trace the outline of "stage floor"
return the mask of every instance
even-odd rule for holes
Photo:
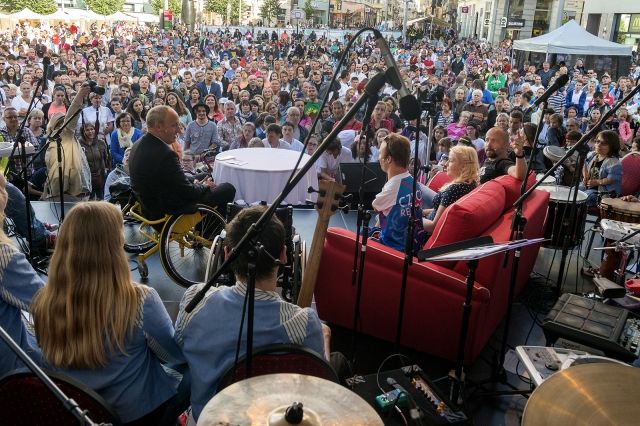
[[[511,330],[508,342],[511,348],[520,345],[545,345],[545,340],[542,331],[536,322],[542,320],[546,311],[552,304],[552,295],[560,261],[560,251],[542,248],[540,252],[532,275],[524,293],[514,302]],[[518,425],[527,400],[519,395],[488,400],[470,396],[467,402],[475,424],[484,425]],[[149,277],[144,281],[140,280],[133,253],[131,257],[132,278],[156,289],[161,297],[171,317],[175,319],[180,301],[185,289],[173,283],[164,272],[157,254],[148,259]],[[394,352],[394,344],[360,335],[357,339],[355,373],[361,375],[375,373],[383,360]],[[583,264],[576,249],[569,254],[566,280],[562,292],[586,293],[594,289],[591,280],[582,277],[579,272]],[[500,345],[502,330],[500,326],[496,331],[482,354],[466,374],[473,379],[487,378],[491,371],[490,362]],[[411,351],[402,351],[412,360],[406,364],[417,364],[433,379],[445,376],[454,366],[450,363],[434,357]],[[294,226],[298,234],[310,245],[316,224],[317,214],[313,209],[294,209]],[[350,331],[334,327],[332,335],[332,349],[341,351],[351,359],[352,349],[352,336]],[[51,223],[58,223],[60,206],[45,202],[33,202],[37,217]],[[357,216],[355,210],[346,214],[339,210],[330,220],[330,226],[355,230]],[[525,370],[511,351],[505,364],[508,371],[523,374]],[[513,374],[507,373],[511,383],[521,389],[529,389],[528,385]],[[599,264],[600,252],[592,250],[589,258],[595,265]],[[390,362],[385,364],[383,371],[398,368],[399,363]],[[602,239],[596,235],[593,247],[602,247]],[[390,418],[388,424],[401,424],[398,416]],[[67,203],[66,210],[73,204]]]

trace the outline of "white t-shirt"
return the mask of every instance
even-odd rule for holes
[[[30,99],[29,101],[25,101],[21,96],[16,96],[11,102],[11,106],[17,110],[18,112],[22,109],[28,110],[30,103]],[[42,102],[41,102],[37,98],[34,102],[34,109],[38,109],[41,110],[43,106]]]
[[[392,177],[386,182],[381,191],[375,198],[372,203],[372,207],[378,212],[382,212],[386,216],[397,201],[398,189],[403,179],[409,176],[409,172],[405,172]]]
[[[79,130],[83,124],[96,124],[96,117],[100,118],[99,119],[100,125],[100,133],[103,133],[107,124],[115,121],[113,114],[109,108],[102,106],[101,105],[97,111],[95,107],[91,106],[83,109],[80,118],[78,119],[77,128]]]

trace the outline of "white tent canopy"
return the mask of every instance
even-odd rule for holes
[[[10,14],[9,17],[13,19],[24,20],[38,20],[43,18],[43,15],[34,12],[27,8],[25,8],[20,11]]]
[[[41,19],[46,20],[66,20],[70,19],[70,17],[67,13],[63,12],[60,8],[57,11],[51,14],[47,15],[42,15]]]
[[[106,17],[107,21],[122,21],[133,22],[137,22],[137,19],[120,11]]]
[[[532,52],[537,52],[550,54],[557,53],[565,54],[590,55],[630,56],[632,51],[632,46],[628,46],[604,40],[593,35],[585,30],[574,20],[570,20],[561,27],[549,33],[536,37],[528,39],[514,41],[514,49]]]

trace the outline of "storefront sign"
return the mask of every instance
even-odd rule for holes
[[[511,29],[519,29],[524,28],[525,24],[525,19],[515,18],[509,18],[506,24],[506,28]]]

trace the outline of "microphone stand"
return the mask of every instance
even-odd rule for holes
[[[33,262],[33,240],[32,219],[30,214],[31,210],[29,191],[28,171],[26,151],[26,144],[24,132],[28,118],[35,105],[36,95],[47,75],[43,75],[43,77],[39,79],[32,96],[31,100],[24,118],[21,123],[17,131],[16,138],[11,152],[9,158],[9,164],[10,164],[16,150],[20,145],[20,159],[22,166],[22,171],[23,189],[25,196],[25,201],[27,228],[27,236],[29,251],[27,258],[30,264]],[[5,171],[5,176],[9,173],[9,165]]]
[[[360,305],[366,253],[369,234],[369,223],[371,218],[371,214],[365,207],[364,200],[365,172],[367,168],[368,157],[367,150],[369,146],[368,134],[369,124],[373,110],[379,99],[378,93],[370,93],[360,134],[360,138],[365,137],[365,151],[362,166],[359,193],[356,234],[356,239],[354,245],[354,253],[351,286],[355,286],[357,282],[356,297],[356,302],[354,310],[352,333],[352,362],[355,362],[356,354],[356,343],[357,329],[360,311]],[[356,145],[356,155],[359,156],[358,148]],[[362,244],[360,244],[360,237],[362,234]]]
[[[224,261],[203,287],[186,306],[185,311],[189,314],[201,302],[207,292],[216,282],[221,275],[229,269],[231,263],[235,261],[241,253],[249,248],[251,251],[250,243],[256,240],[266,224],[270,221],[279,205],[301,180],[326,150],[329,144],[355,115],[373,93],[377,94],[385,84],[386,78],[383,73],[379,73],[369,81],[363,94],[345,114],[306,162],[297,171],[272,203],[256,222],[251,225],[243,237],[231,250]],[[252,359],[247,355],[246,360],[247,370],[251,370]],[[248,295],[250,300],[255,295]],[[252,329],[252,325],[247,328]]]
[[[48,140],[33,157],[32,162],[37,158],[38,154],[49,147],[49,146],[53,140],[56,144],[56,157],[58,165],[58,172],[59,182],[58,182],[60,202],[60,222],[64,221],[65,214],[64,195],[64,175],[62,159],[61,133],[75,118],[75,117],[81,113],[82,109],[81,107],[65,120],[61,126],[53,132],[46,136]]]
[[[49,389],[62,404],[64,408],[70,412],[81,425],[97,425],[89,418],[87,411],[81,409],[77,402],[67,396],[27,354],[17,344],[5,330],[1,325],[0,328],[0,337],[6,344],[41,382]]]
[[[400,297],[398,313],[395,348],[396,353],[399,353],[400,349],[403,324],[403,318],[409,267],[413,264],[413,240],[414,230],[418,221],[422,221],[422,217],[416,219],[416,209],[419,208],[421,212],[421,206],[416,207],[417,187],[417,183],[419,167],[418,164],[419,162],[418,155],[420,139],[420,117],[418,117],[417,123],[416,140],[415,138],[414,149],[413,180],[411,198],[411,213],[407,224],[407,228],[405,236],[405,243],[404,260],[402,273]],[[429,150],[427,153],[427,161],[431,160]]]

